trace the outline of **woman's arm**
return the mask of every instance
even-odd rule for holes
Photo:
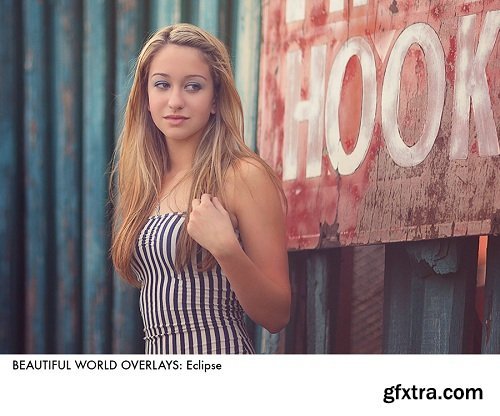
[[[288,273],[285,222],[280,196],[271,180],[263,168],[242,160],[238,169],[231,174],[227,182],[227,207],[236,218],[244,250],[239,244],[231,222],[230,215],[217,198],[212,198],[206,194],[199,200],[193,200],[193,208],[187,228],[188,233],[201,245],[212,253],[226,275],[241,305],[250,318],[271,332],[278,332],[288,323],[290,311],[291,293]]]

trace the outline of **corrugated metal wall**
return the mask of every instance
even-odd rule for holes
[[[204,27],[224,40],[232,52],[238,86],[245,106],[247,138],[252,146],[255,142],[255,134],[260,32],[260,1],[196,0],[189,1],[171,0],[53,0],[2,0],[0,4],[1,54],[0,99],[0,352],[53,353],[142,353],[142,333],[137,300],[138,292],[128,287],[114,275],[108,257],[110,226],[107,202],[108,165],[118,132],[130,84],[134,60],[149,33],[160,27],[174,22],[187,21]]]
[[[107,200],[108,165],[118,132],[131,78],[133,62],[148,33],[161,26],[185,20],[207,28],[225,41],[233,54],[236,80],[245,108],[247,142],[255,148],[261,14],[260,0],[160,0],[138,1],[74,0],[34,1],[1,0],[0,5],[0,199],[0,353],[142,353],[142,337],[136,290],[126,286],[113,272],[108,257],[110,227]],[[274,335],[252,326],[257,351],[264,353],[401,352],[500,352],[500,287],[500,237],[489,237],[482,323],[474,317],[475,278],[477,261],[477,237],[390,245],[383,247],[310,250],[290,253],[290,272],[293,292],[292,319],[284,332]],[[429,267],[434,260],[444,262],[445,276]],[[456,253],[453,259],[439,257],[444,252]],[[473,336],[479,327],[479,347]]]

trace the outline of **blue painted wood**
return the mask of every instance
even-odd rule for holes
[[[455,265],[448,258],[446,267],[457,271],[445,274],[437,273],[434,268],[434,261],[428,262],[428,256],[416,256],[415,252],[433,252],[435,247],[435,242],[421,242],[386,245],[386,263],[384,305],[384,353],[473,353],[474,319],[474,304],[477,263],[478,237],[455,239],[457,253]],[[450,242],[442,240],[446,246]],[[415,245],[421,246],[415,249]]]
[[[482,329],[482,345],[481,352],[489,354],[500,354],[500,236],[488,236],[486,275],[484,302],[484,313]]]
[[[186,2],[182,2],[181,0],[152,0],[150,8],[150,27],[152,31],[155,31],[162,27],[176,23],[182,22],[183,10],[183,5],[186,6]]]
[[[116,37],[116,55],[114,85],[116,98],[114,111],[115,117],[115,138],[119,136],[123,123],[123,114],[132,79],[131,77],[133,66],[145,38],[144,15],[143,3],[138,0],[121,0],[117,2],[116,13],[117,24]],[[144,348],[142,326],[139,313],[138,290],[128,285],[115,273],[113,279],[113,307],[112,314],[113,326],[112,353],[136,353],[143,352]]]
[[[250,2],[242,0],[232,1],[233,9],[231,32],[232,57],[234,64],[234,73],[236,85],[242,101],[245,124],[244,135],[245,141],[250,148],[256,151],[256,144],[258,103],[259,79],[261,15],[261,9],[260,2]]]
[[[21,239],[23,232],[19,214],[20,210],[21,181],[19,179],[21,173],[19,155],[19,138],[22,132],[19,121],[20,113],[22,68],[20,58],[20,40],[15,31],[20,23],[20,6],[15,0],[8,0],[0,3],[0,27],[2,32],[0,46],[0,190],[0,347],[0,353],[20,353],[22,338],[22,306],[20,302],[22,290],[22,270],[20,266],[21,254]]]
[[[48,311],[49,297],[49,259],[53,257],[53,251],[48,250],[51,246],[49,238],[49,168],[49,140],[48,121],[49,117],[48,94],[47,20],[48,12],[48,4],[34,0],[25,0],[23,4],[24,76],[24,131],[25,211],[24,220],[28,231],[25,235],[25,296],[26,302],[25,315],[25,352],[30,353],[50,353],[49,335],[50,319]]]
[[[75,2],[70,0],[55,1],[52,14],[53,42],[52,81],[53,85],[52,104],[54,187],[54,224],[55,228],[57,301],[56,306],[56,353],[81,353],[81,182],[80,178],[81,158],[81,56],[82,45],[81,40],[81,11]]]
[[[106,0],[85,0],[84,7],[83,89],[83,186],[83,262],[82,266],[83,276],[83,349],[84,353],[111,353],[111,280],[112,276],[108,253],[110,241],[110,229],[106,206],[109,179],[106,173],[109,161],[112,142],[112,128],[111,121],[112,107],[110,87],[112,56],[111,31],[113,27],[111,23],[111,3]]]

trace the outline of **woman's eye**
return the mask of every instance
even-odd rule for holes
[[[159,88],[162,89],[167,89],[169,87],[169,83],[164,81],[158,81],[154,83],[154,86]]]
[[[196,83],[188,83],[190,84],[186,84],[185,89],[188,91],[198,91],[202,88],[200,84]]]

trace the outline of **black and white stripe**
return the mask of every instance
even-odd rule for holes
[[[254,350],[244,325],[243,318],[244,312],[219,265],[212,269],[204,272],[198,272],[196,266],[200,254],[183,270],[176,272],[174,265],[177,238],[184,222],[184,213],[168,213],[149,218],[139,236],[133,261],[133,269],[142,285],[140,295],[140,309],[143,321],[147,354],[252,354]]]

